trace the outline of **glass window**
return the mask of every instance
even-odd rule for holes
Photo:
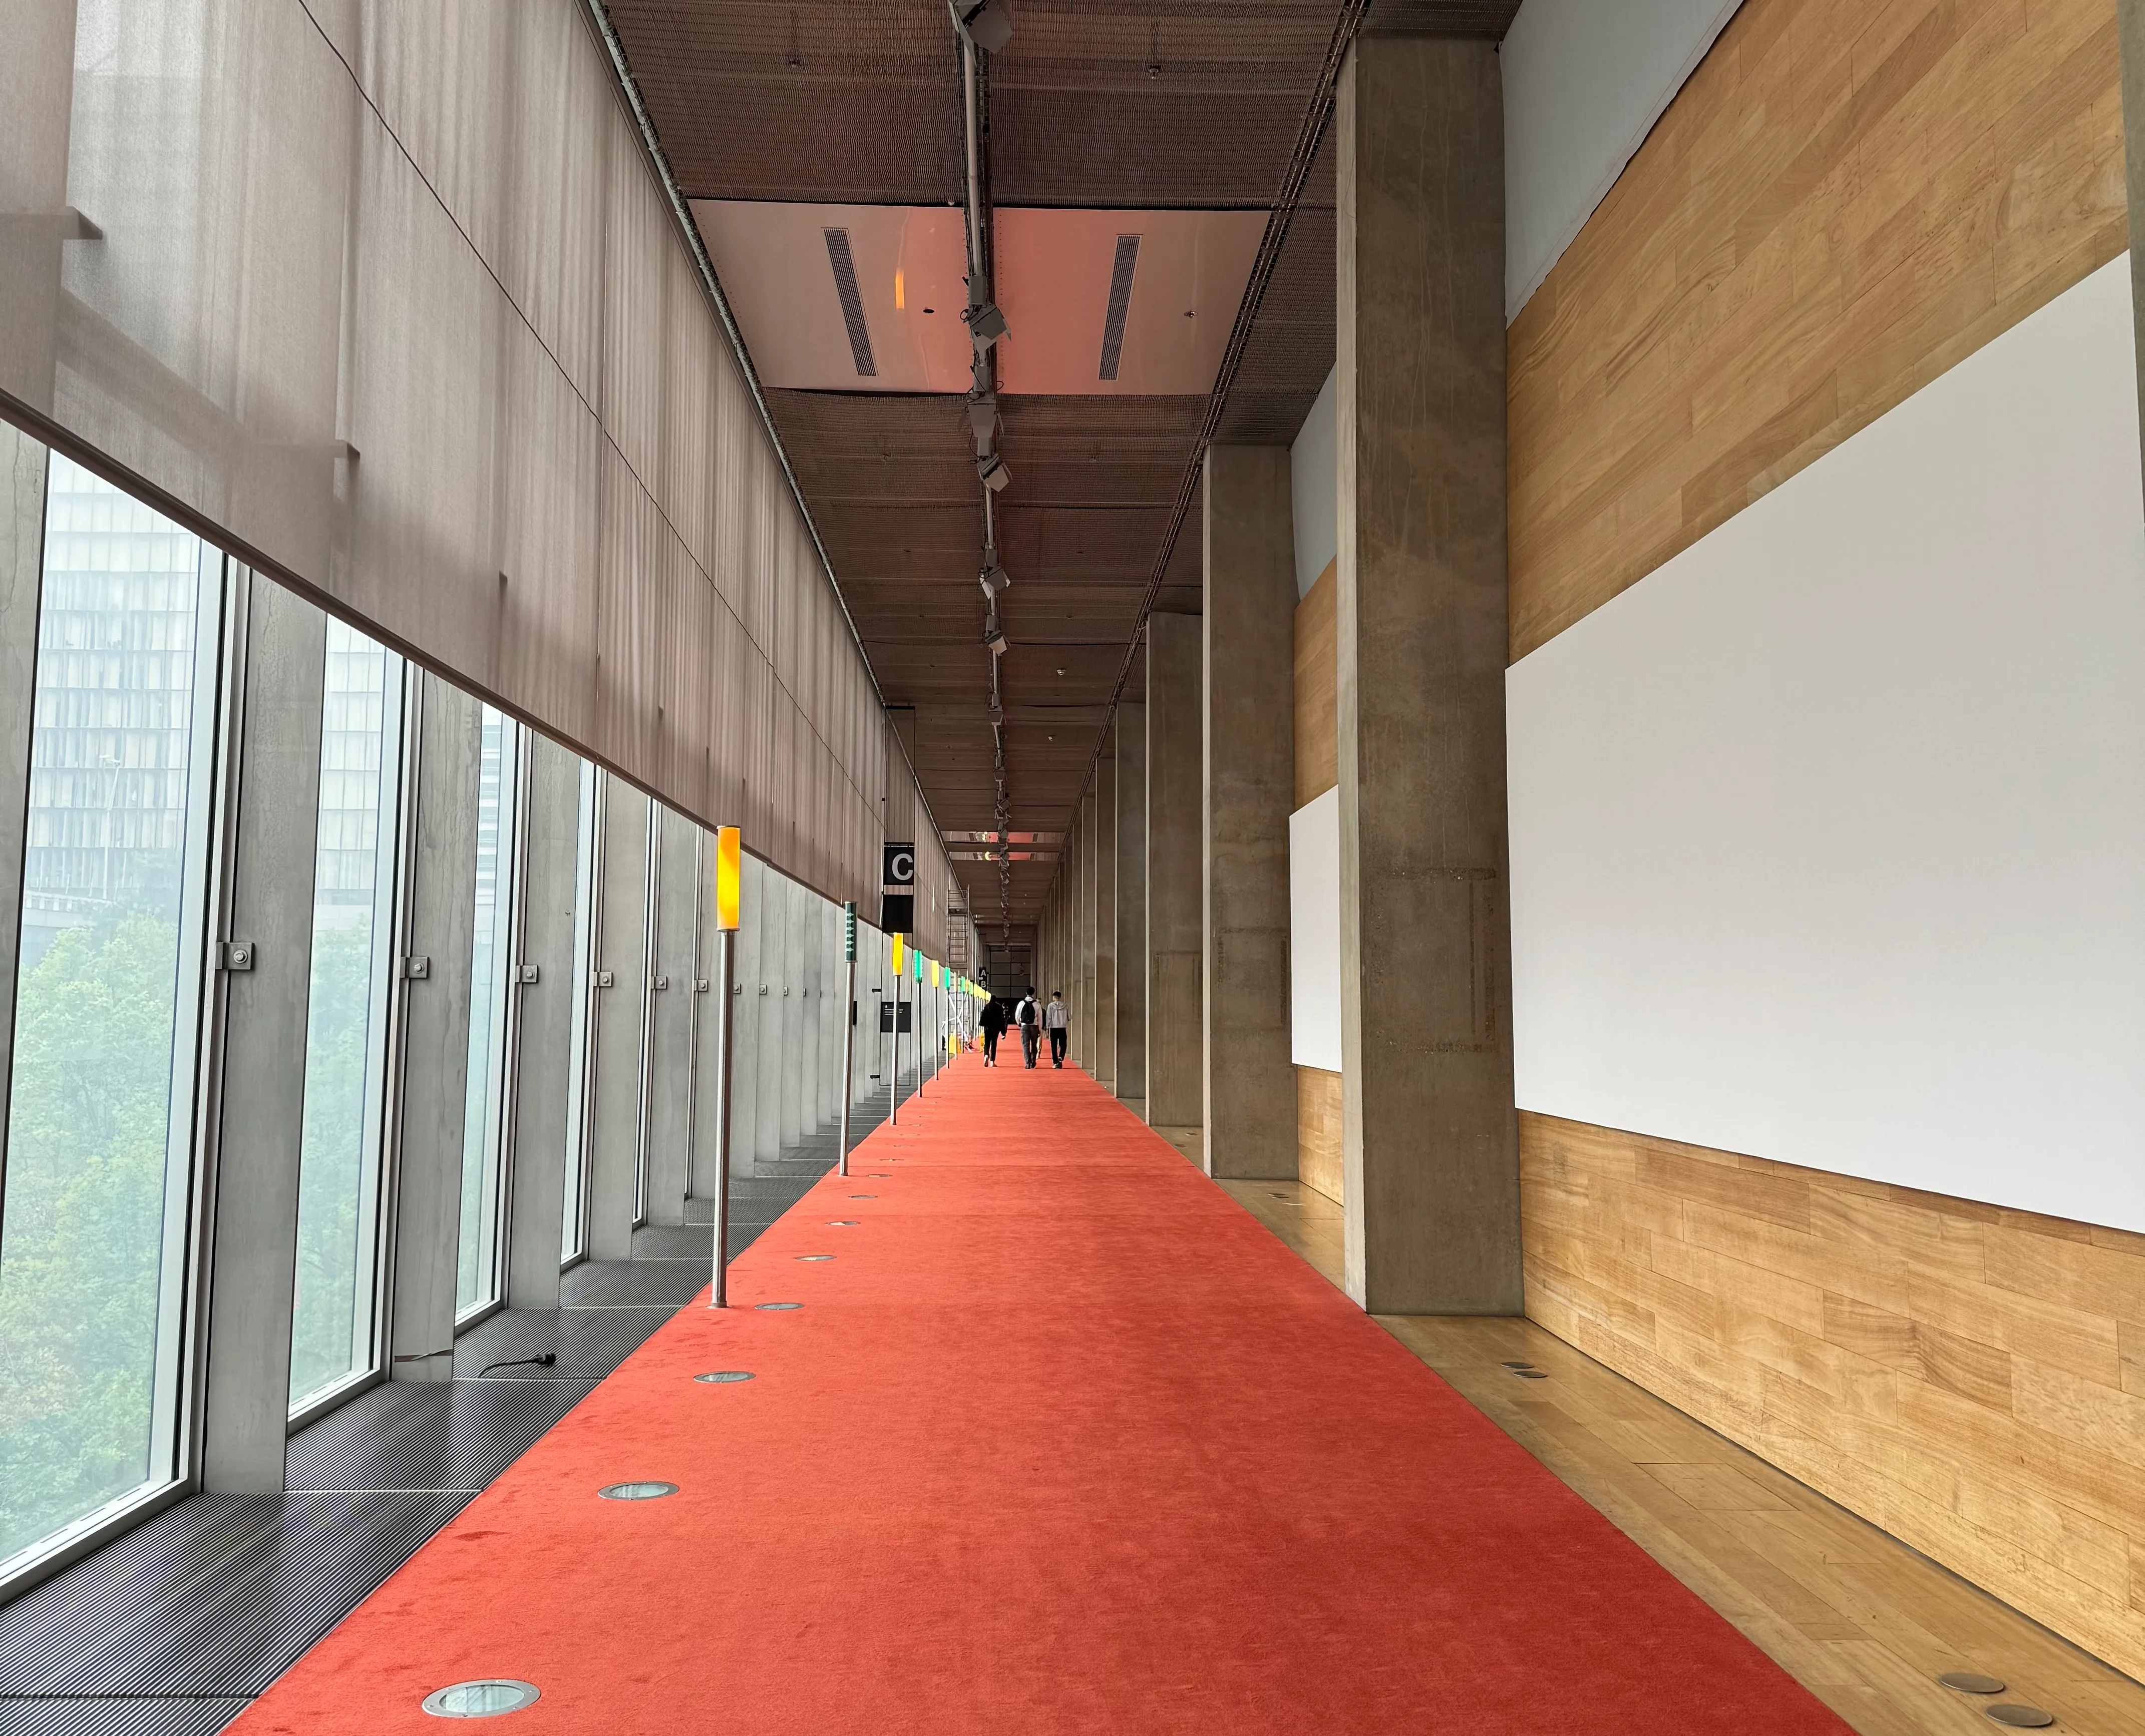
[[[464,1316],[498,1299],[500,1293],[499,1235],[501,1211],[501,1171],[512,909],[518,725],[488,705],[482,711],[470,1027],[457,1276],[457,1313]]]
[[[580,763],[573,952],[574,1000],[571,1022],[561,1250],[562,1265],[578,1257],[585,1251],[585,1162],[592,1031],[594,944],[597,913],[600,772],[593,764]]]
[[[386,1029],[393,944],[401,714],[401,660],[351,628],[331,619],[326,631],[311,969],[308,1011],[291,1387],[293,1408],[375,1365],[374,1281],[378,1236],[378,1191],[386,1074]]]
[[[33,709],[14,1048],[7,1099],[4,1218],[0,1218],[0,1559],[34,1549],[105,1507],[178,1475],[178,1395],[197,1065],[223,561],[189,533],[55,453],[50,459]]]

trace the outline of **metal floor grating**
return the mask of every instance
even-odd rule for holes
[[[460,1380],[429,1385],[387,1384],[374,1387],[291,1437],[286,1482],[293,1490],[483,1490],[594,1388],[595,1379],[527,1380]]]
[[[47,1699],[0,1699],[0,1736],[207,1736],[222,1729],[252,1703],[249,1698],[215,1697],[197,1699],[77,1698]]]
[[[0,1736],[210,1736],[238,1716],[257,1694],[608,1375],[707,1282],[709,1202],[689,1200],[684,1226],[643,1227],[630,1261],[585,1261],[564,1276],[560,1311],[502,1310],[457,1341],[452,1382],[374,1386],[291,1438],[286,1495],[191,1496],[0,1609]],[[732,1182],[729,1257],[736,1257],[834,1165],[836,1136],[828,1132],[794,1145],[759,1174]],[[501,1370],[487,1380],[475,1377],[485,1365],[549,1351],[559,1357],[553,1370]],[[883,1112],[858,1116],[857,1138],[883,1120]]]
[[[257,1694],[467,1503],[465,1494],[424,1492],[192,1496],[0,1609],[0,1699],[122,1696],[174,1699],[233,1699]]]
[[[709,1281],[710,1273],[706,1260],[584,1261],[563,1276],[560,1302],[565,1309],[599,1307],[666,1306],[674,1311],[687,1303]]]
[[[677,1311],[669,1304],[640,1306],[502,1311],[464,1334],[455,1345],[455,1370],[457,1379],[476,1379],[486,1365],[549,1352],[558,1356],[556,1365],[548,1370],[527,1367],[499,1369],[489,1379],[491,1382],[535,1380],[595,1381],[608,1376]]]

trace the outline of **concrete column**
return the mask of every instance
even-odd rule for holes
[[[1117,816],[1114,724],[1098,760],[1096,778],[1096,818],[1094,836],[1094,989],[1092,999],[1092,1072],[1099,1084],[1114,1094],[1117,1088]]]
[[[1296,603],[1290,456],[1287,448],[1216,446],[1207,455],[1203,495],[1203,1076],[1207,1166],[1215,1176],[1294,1179],[1296,1174],[1295,1079],[1290,1040],[1288,828],[1293,802],[1293,614]]]
[[[1515,1314],[1521,1305],[1518,1172],[1512,1076],[1503,692],[1507,642],[1502,116],[1497,57],[1487,42],[1364,37],[1345,67],[1338,104],[1338,684],[1346,1281],[1351,1295],[1372,1312]]]
[[[1072,1037],[1072,1059],[1092,1074],[1097,1070],[1097,1017],[1098,944],[1097,903],[1097,838],[1098,792],[1092,777],[1080,806],[1080,876],[1077,895],[1080,933]]]
[[[804,910],[806,890],[794,882],[784,881],[785,971],[782,986],[781,1012],[784,1037],[781,1125],[784,1147],[793,1147],[811,1131],[806,1053],[805,992],[809,975],[809,933]]]
[[[1203,1114],[1202,1059],[1202,629],[1197,617],[1156,614],[1147,628],[1147,1121],[1156,1127],[1197,1127]]]
[[[639,1186],[643,1121],[644,1043],[648,1012],[648,953],[649,798],[606,773],[603,813],[601,907],[596,962],[600,1007],[594,1046],[595,1071],[589,1133],[589,1257],[593,1260],[630,1259]]]
[[[784,1022],[783,991],[787,977],[789,953],[789,881],[773,868],[763,868],[760,918],[760,975],[759,983],[759,1072],[755,1087],[758,1102],[754,1151],[759,1165],[770,1164],[779,1157],[784,1142]]]
[[[0,422],[0,911],[13,913],[21,909],[36,650],[41,586],[42,534],[47,458],[43,445]],[[0,984],[11,985],[0,997],[0,1081],[12,1078],[12,1031],[18,972],[19,921],[0,921]],[[0,1181],[5,1171],[5,1115],[0,1112]]]
[[[470,1001],[482,714],[480,702],[428,674],[421,676],[416,803],[411,860],[406,974],[398,988],[404,997],[400,1116],[394,1210],[396,1226],[391,1336],[391,1378],[415,1383],[451,1380]]]
[[[250,968],[221,973],[224,1001],[204,1413],[202,1485],[212,1493],[281,1490],[286,1465],[316,869],[326,619],[318,609],[257,575],[249,579],[237,793],[238,824],[226,936],[253,948]]]
[[[824,1127],[823,1032],[825,982],[824,902],[808,888],[799,888],[798,894],[798,921],[804,948],[804,969],[801,975],[798,1012],[800,1028],[800,1129],[806,1137],[819,1133]]]
[[[814,1072],[814,1118],[821,1129],[838,1130],[841,1090],[839,1032],[835,1016],[837,1002],[842,992],[839,908],[816,896],[812,898],[819,971],[814,1006],[818,1063]]]
[[[522,735],[520,778],[525,798],[520,849],[523,878],[517,965],[536,970],[537,980],[516,983],[518,1034],[508,1231],[508,1306],[521,1309],[558,1306],[565,1168],[570,1116],[576,1111],[570,1068],[577,968],[574,953],[580,769],[578,756],[531,731]]]
[[[649,944],[650,991],[644,1112],[646,1216],[652,1224],[683,1224],[691,1142],[693,1025],[697,998],[692,992],[696,967],[700,828],[684,817],[659,805],[654,826],[656,852],[649,898],[656,924]]]
[[[1144,704],[1120,704],[1114,731],[1116,958],[1116,1092],[1135,1112],[1144,1113],[1146,1092],[1146,980],[1147,966],[1146,921],[1146,777],[1147,715]]]

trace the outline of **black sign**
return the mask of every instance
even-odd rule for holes
[[[915,883],[916,848],[913,842],[886,843],[883,847],[883,893],[913,892]]]
[[[913,893],[886,893],[882,897],[882,918],[879,927],[883,933],[912,935],[915,931],[914,915],[915,902]]]

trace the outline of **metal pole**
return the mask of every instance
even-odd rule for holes
[[[731,1153],[733,1060],[736,1020],[735,994],[735,930],[725,928],[719,931],[718,988],[721,1013],[718,1029],[716,1131],[716,1183],[714,1190],[711,1308],[726,1308],[726,1261]]]
[[[889,1070],[889,1124],[898,1124],[899,1051],[898,1039],[899,1012],[902,1008],[902,974],[896,972],[893,981],[893,1027],[891,1042],[893,1062]]]
[[[858,1009],[856,1001],[856,907],[853,902],[844,906],[847,1005],[842,1062],[842,1094],[839,1139],[839,1175],[845,1179],[849,1175],[848,1161],[850,1142],[852,1102],[855,1094],[854,1074],[854,1046]]]

